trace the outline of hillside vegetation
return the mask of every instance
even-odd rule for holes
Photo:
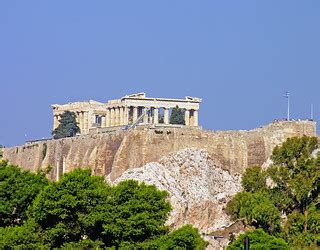
[[[228,249],[235,249],[243,244],[244,237],[248,237],[252,239],[251,248],[258,248],[263,246],[267,248],[287,248],[291,247],[304,248],[315,248],[320,247],[320,164],[319,143],[316,137],[305,137],[299,138],[295,137],[289,139],[281,146],[275,148],[271,158],[273,163],[268,169],[262,169],[259,167],[254,167],[247,169],[242,179],[242,184],[244,191],[238,193],[229,203],[227,207],[228,213],[235,219],[242,219],[248,224],[257,228],[257,231],[250,232],[245,235],[240,236],[239,239],[231,243]]]
[[[207,244],[199,235],[198,230],[188,224],[172,232],[164,224],[172,207],[166,200],[167,192],[158,190],[155,186],[147,185],[131,180],[121,182],[115,186],[110,186],[104,182],[103,177],[91,176],[90,170],[83,170],[79,169],[64,175],[59,182],[51,182],[46,179],[44,173],[35,174],[21,170],[17,167],[8,165],[3,161],[0,166],[0,248],[46,248],[66,248],[70,249],[77,248],[134,248],[154,248],[171,249],[176,247],[204,249]]]

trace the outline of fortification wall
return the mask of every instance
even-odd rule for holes
[[[279,121],[260,128],[248,131],[204,131],[199,129],[183,128],[167,129],[139,129],[119,132],[114,134],[95,134],[63,139],[38,142],[32,144],[4,149],[3,155],[11,164],[18,165],[25,169],[35,171],[49,167],[53,168],[48,176],[53,179],[57,179],[61,174],[80,167],[89,167],[97,175],[110,175],[111,180],[121,175],[125,170],[145,165],[146,163],[158,161],[161,157],[186,148],[206,149],[216,165],[232,173],[242,173],[248,166],[257,165],[262,165],[272,153],[272,149],[289,137],[306,135],[311,136],[316,136],[316,123],[311,121]]]

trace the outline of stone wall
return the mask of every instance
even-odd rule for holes
[[[248,166],[261,165],[267,160],[275,146],[281,143],[288,137],[305,135],[316,136],[316,123],[309,121],[279,121],[260,128],[248,131],[206,131],[188,128],[136,129],[128,131],[123,131],[112,134],[103,134],[87,135],[70,138],[37,142],[32,144],[4,149],[4,157],[12,164],[34,171],[49,167],[53,168],[48,176],[53,179],[58,179],[61,174],[79,167],[89,167],[96,175],[109,175],[111,179],[115,179],[128,169],[142,166],[150,162],[156,162],[163,156],[187,148],[197,148],[206,150],[216,165],[232,173],[242,173]]]

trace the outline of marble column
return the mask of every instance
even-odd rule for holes
[[[169,124],[169,109],[168,108],[164,108],[164,124]]]
[[[120,119],[119,124],[121,127],[124,123],[124,108],[123,107],[119,107],[119,114],[120,118],[119,121]]]
[[[124,109],[124,118],[123,125],[128,125],[129,123],[129,110],[127,106],[125,106]]]
[[[104,128],[106,127],[106,116],[104,115],[102,116],[101,117],[101,127]]]
[[[110,109],[107,109],[106,112],[106,127],[110,127]]]
[[[145,106],[143,109],[144,114],[143,119],[143,123],[147,124],[148,122],[148,114],[147,109]]]
[[[190,111],[189,110],[185,110],[185,125],[188,126],[190,125]]]
[[[85,121],[85,112],[80,112],[82,113],[81,120],[81,133],[85,131],[85,123],[84,125]]]
[[[89,113],[88,112],[84,112],[84,132],[87,133],[88,132],[89,124]]]
[[[53,130],[57,128],[59,125],[59,116],[58,115],[54,115],[54,121]]]
[[[198,110],[194,110],[193,113],[193,126],[198,127]]]
[[[119,126],[119,117],[120,119],[119,114],[119,107],[116,107],[115,110],[115,117],[114,126]]]
[[[111,108],[110,115],[110,126],[115,126],[115,109],[113,108]]]
[[[154,108],[153,117],[153,124],[158,124],[159,122],[159,112],[158,108]]]
[[[138,118],[138,107],[133,107],[133,124]]]
[[[91,118],[91,120],[92,126],[96,127],[96,114],[93,114]]]
[[[79,128],[80,128],[80,116],[81,112],[75,112],[76,116],[76,122]]]
[[[80,133],[83,133],[83,112],[79,112],[78,117],[78,126],[80,129]]]
[[[191,126],[195,126],[193,125],[194,123],[194,110],[190,110],[189,116],[190,115],[189,121],[189,125]]]

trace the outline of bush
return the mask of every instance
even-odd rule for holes
[[[250,249],[289,249],[289,247],[287,243],[282,238],[278,238],[274,236],[272,236],[265,232],[261,229],[257,229],[250,232],[248,232],[239,236],[236,241],[232,242],[227,248],[229,250],[238,249],[244,249],[244,244],[245,238],[249,238]]]

